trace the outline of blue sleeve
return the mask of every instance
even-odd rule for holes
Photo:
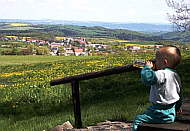
[[[151,86],[149,85],[153,85],[156,84],[157,80],[157,78],[155,72],[148,66],[144,66],[144,67],[141,71],[141,79],[143,83],[146,83],[144,84]]]

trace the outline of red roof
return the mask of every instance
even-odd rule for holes
[[[83,49],[74,49],[74,52],[80,53],[83,52]]]

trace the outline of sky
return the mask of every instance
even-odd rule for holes
[[[130,22],[141,23],[169,23],[167,16],[167,12],[171,12],[171,10],[166,4],[165,0],[0,0],[0,19],[18,19],[41,20],[45,19],[60,20],[65,20],[86,21],[90,21],[113,22],[121,22],[121,23],[125,22],[132,23]]]

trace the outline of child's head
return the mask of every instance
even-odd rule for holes
[[[173,46],[167,46],[160,48],[156,53],[156,68],[159,69],[165,68],[168,67],[172,68],[176,68],[176,66],[180,63],[181,59],[181,55],[180,51],[177,47]]]

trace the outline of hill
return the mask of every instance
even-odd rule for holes
[[[0,23],[0,31],[1,35],[5,34],[12,35],[17,35],[26,36],[37,37],[43,39],[51,40],[54,36],[60,36],[81,37],[96,37],[111,38],[115,38],[125,40],[141,40],[150,41],[167,40],[171,40],[183,42],[190,42],[190,31],[188,32],[161,32],[162,28],[169,28],[163,24],[162,27],[159,25],[141,24],[131,24],[126,25],[120,24],[113,24],[111,23],[109,24],[101,22],[94,23],[88,22],[79,22],[69,21],[65,22],[65,24],[53,24],[46,24],[45,22],[37,21],[33,21],[33,23],[43,23],[41,24],[35,24],[19,22],[4,22]],[[146,33],[134,31],[126,29],[122,29],[122,28],[126,28],[124,27],[133,29],[135,28],[140,31],[142,27],[144,27],[144,31],[149,29],[149,31],[154,30],[156,27],[158,32],[152,32]],[[45,21],[48,23],[53,23],[50,21]],[[96,25],[102,25],[107,27],[98,26]],[[86,24],[86,26],[78,26],[83,25]],[[118,29],[113,29],[113,28],[117,28]],[[74,25],[76,24],[80,24],[78,25]]]
[[[0,19],[0,22],[6,22],[4,23],[10,22],[14,22],[29,23],[37,25],[40,24],[44,24],[59,25],[57,24],[66,25],[71,25],[86,26],[88,27],[99,26],[111,29],[124,29],[136,31],[141,32],[151,33],[156,32],[169,32],[173,31],[172,25],[168,24],[159,24],[141,23],[127,23],[111,22],[107,22],[89,21],[76,21],[58,20],[49,20],[51,19],[43,20],[30,20],[12,19]]]
[[[161,35],[162,39],[169,40],[179,41],[184,42],[190,42],[190,31],[186,31],[188,32],[172,32],[166,33]]]
[[[103,27],[97,26],[89,27],[85,26],[69,25],[50,25],[40,24],[36,25],[25,23],[0,23],[0,33],[3,34],[15,35],[30,36],[38,36],[36,37],[42,36],[42,35],[50,38],[53,36],[59,36],[57,35],[76,37],[104,37],[121,39],[126,40],[152,40],[159,39],[159,37],[133,31],[124,29],[111,29]]]

